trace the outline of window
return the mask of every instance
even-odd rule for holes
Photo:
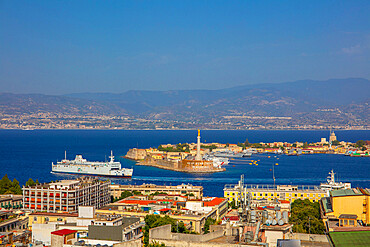
[[[350,226],[354,226],[354,220],[349,220],[349,224]]]
[[[265,193],[266,198],[268,195],[268,193]]]
[[[343,223],[344,225],[348,225],[348,220],[344,220]]]
[[[34,217],[33,220],[34,222],[37,221],[37,217]]]

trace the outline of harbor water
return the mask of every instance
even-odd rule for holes
[[[191,130],[163,130],[159,131],[135,130],[34,130],[30,131],[20,130],[0,130],[0,173],[1,177],[7,174],[10,179],[17,179],[22,186],[29,178],[37,179],[41,182],[46,182],[74,177],[75,176],[51,174],[51,163],[63,159],[65,149],[67,153],[67,159],[74,159],[76,154],[82,154],[88,161],[102,161],[107,160],[111,150],[124,167],[134,168],[134,176],[130,179],[111,179],[114,183],[131,184],[153,183],[163,185],[175,185],[183,183],[204,186],[204,195],[213,196],[223,196],[223,185],[237,183],[241,174],[245,174],[245,182],[251,184],[273,184],[272,166],[277,163],[274,168],[276,184],[297,184],[318,185],[325,181],[329,171],[333,169],[337,175],[337,179],[344,182],[351,182],[353,187],[370,187],[370,159],[332,154],[313,154],[294,156],[267,154],[255,154],[251,157],[231,159],[229,164],[225,166],[226,172],[207,174],[194,174],[184,173],[143,166],[136,166],[135,162],[122,158],[130,148],[137,147],[142,148],[157,147],[161,144],[172,144],[190,142],[196,142],[197,131]],[[318,142],[323,136],[328,139],[329,131],[256,131],[206,130],[201,132],[202,142],[236,143],[243,142],[248,138],[249,142],[267,142],[282,141],[293,142],[297,141],[306,142]],[[370,140],[370,131],[335,131],[338,140],[355,142],[359,140]],[[252,159],[259,165],[250,165]]]

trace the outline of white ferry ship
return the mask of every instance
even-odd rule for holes
[[[328,191],[340,189],[350,189],[351,187],[351,183],[336,182],[335,179],[335,174],[333,170],[332,169],[329,173],[329,176],[327,177],[327,181],[326,183],[322,183],[320,184],[320,188],[326,191]]]
[[[65,154],[65,159],[57,162],[57,164],[52,163],[52,172],[61,173],[73,174],[88,175],[105,176],[112,177],[132,177],[133,169],[121,168],[121,163],[113,160],[115,159],[111,150],[111,156],[109,156],[110,160],[109,162],[90,162],[83,158],[82,155],[76,155],[75,160],[67,160]]]

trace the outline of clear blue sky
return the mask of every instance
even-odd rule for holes
[[[217,89],[246,84],[293,81],[305,79],[324,80],[331,78],[361,77],[370,79],[370,1],[293,1],[172,1],[8,1],[0,0],[0,92],[60,94],[78,92],[122,92],[134,89],[145,90],[191,89]]]

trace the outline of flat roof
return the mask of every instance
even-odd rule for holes
[[[359,217],[357,215],[353,214],[341,214],[339,217],[339,219],[356,219]]]
[[[342,190],[334,190],[330,191],[330,195],[333,197],[348,196],[359,196],[364,195],[361,190],[355,189],[346,189]]]
[[[54,185],[61,185],[65,186],[79,183],[81,182],[77,180],[63,180],[61,181],[48,184],[51,186]]]
[[[220,204],[226,200],[226,199],[215,197],[217,198],[215,198],[210,201],[204,201],[204,206],[207,207],[212,207]]]
[[[76,213],[60,213],[44,212],[35,212],[28,215],[33,216],[38,216],[36,215],[43,216],[53,216],[70,217],[78,217],[78,214]]]
[[[62,236],[72,234],[77,232],[76,230],[64,229],[60,230],[59,230],[51,232],[51,234],[56,235]]]

